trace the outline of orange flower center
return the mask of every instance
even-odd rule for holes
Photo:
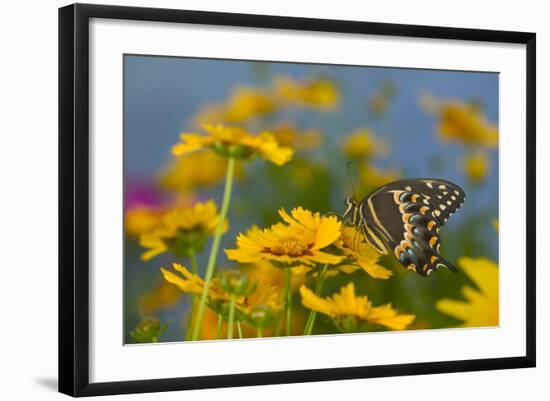
[[[297,257],[307,255],[311,255],[310,249],[310,245],[303,241],[297,238],[293,237],[285,237],[281,238],[277,238],[273,243],[271,247],[265,247],[264,252],[270,253],[279,256],[285,255],[293,257]]]

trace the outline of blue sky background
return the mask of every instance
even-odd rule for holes
[[[498,73],[463,72],[431,70],[281,63],[269,63],[269,70],[274,75],[285,74],[298,78],[313,75],[325,75],[338,81],[343,94],[343,101],[339,111],[332,113],[301,113],[302,124],[311,128],[322,126],[328,139],[336,142],[355,128],[369,126],[382,138],[388,137],[392,143],[392,151],[385,163],[397,165],[420,176],[430,175],[430,166],[427,162],[435,153],[449,159],[460,154],[460,147],[441,143],[436,137],[434,117],[422,110],[418,102],[418,94],[425,89],[438,98],[476,99],[482,102],[490,121],[498,122]],[[257,85],[259,81],[255,78],[253,62],[146,56],[125,56],[124,74],[125,92],[125,172],[131,175],[151,175],[164,166],[169,159],[171,146],[177,142],[180,133],[202,104],[219,102],[226,99],[235,85]],[[396,84],[397,92],[388,119],[377,121],[370,120],[367,114],[368,98],[373,95],[388,78]],[[448,178],[458,182],[463,179],[457,169],[450,169]],[[496,183],[496,174],[489,181]]]

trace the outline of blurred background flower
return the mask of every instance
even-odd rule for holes
[[[200,252],[209,236],[213,235],[220,219],[218,212],[216,203],[211,200],[203,203],[199,202],[195,203],[192,207],[179,207],[167,212],[161,217],[159,226],[154,228],[151,232],[146,232],[140,236],[140,245],[147,250],[140,257],[146,261],[164,252],[171,252],[176,256],[188,256]],[[225,222],[224,231],[227,230],[227,222]]]
[[[469,154],[465,156],[464,165],[464,170],[468,179],[472,182],[477,184],[483,181],[487,176],[489,172],[490,167],[489,162],[490,164],[489,157],[486,152],[482,151],[476,151],[476,152]]]
[[[460,326],[467,327],[494,326],[499,324],[499,291],[498,266],[492,261],[486,258],[473,258],[463,257],[459,259],[458,264],[464,271],[477,287],[477,289],[467,286],[462,287],[462,293],[464,301],[445,298],[438,301],[436,306],[438,310],[464,322]]]

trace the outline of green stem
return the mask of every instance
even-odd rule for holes
[[[285,331],[286,336],[290,336],[291,332],[291,318],[292,302],[292,298],[291,279],[292,273],[290,268],[285,268],[285,300],[286,322],[286,333]]]
[[[222,321],[222,316],[220,313],[218,316],[217,326],[216,335],[216,339],[219,339],[221,335],[222,325],[223,319]]]
[[[193,332],[192,340],[197,340],[199,336],[202,325],[209,288],[213,274],[224,224],[226,219],[231,198],[231,194],[233,182],[235,160],[229,157],[228,161],[224,192],[218,223],[214,236],[211,249],[208,260],[204,282],[204,287],[201,296],[196,320]]]
[[[321,294],[326,275],[327,267],[329,265],[325,265],[318,274],[318,276],[316,284],[315,295],[319,297]],[[311,335],[314,325],[316,317],[317,312],[312,310],[311,309],[304,331],[304,335]]]
[[[196,275],[198,274],[198,267],[196,255],[195,251],[192,249],[189,250],[189,255],[191,263],[192,273]]]
[[[195,312],[198,298],[196,295],[192,295],[192,303],[190,312],[188,317],[187,326],[187,330],[185,340],[190,340],[193,332],[193,320],[195,316]],[[191,249],[189,251],[189,255],[191,263],[192,273],[196,275],[198,274],[198,267],[195,250]]]
[[[236,296],[232,294],[231,299],[228,320],[227,339],[232,339],[233,337],[233,326],[235,311]]]
[[[242,330],[241,323],[242,322],[238,321],[236,323],[238,331],[239,338],[241,339],[243,338],[243,334]]]
[[[262,327],[258,327],[257,330],[257,336],[258,338],[262,338],[263,336],[263,332]]]
[[[278,314],[277,318],[274,336],[278,338],[281,334],[282,329],[283,317],[284,309]],[[283,296],[282,303],[284,303],[284,293]]]

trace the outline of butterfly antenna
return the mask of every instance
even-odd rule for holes
[[[352,176],[351,169],[351,167],[353,163],[351,160],[347,162],[347,170],[348,178],[350,182],[352,189],[352,194],[354,199],[356,199],[356,183]]]

